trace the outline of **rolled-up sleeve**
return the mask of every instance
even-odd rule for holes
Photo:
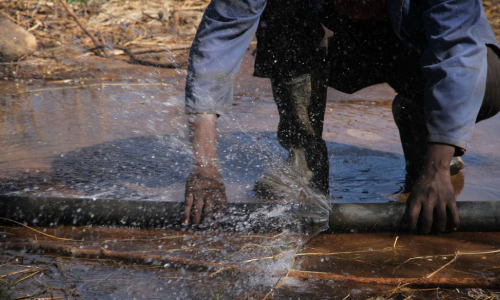
[[[206,10],[199,26],[191,48],[188,65],[185,93],[186,97],[186,113],[191,114],[201,113],[224,114],[229,112],[232,104],[233,90],[233,83],[239,69],[243,55],[251,42],[257,29],[260,17],[266,7],[266,0],[212,0]]]
[[[477,116],[480,109],[485,92],[486,79],[487,73],[486,47],[481,35],[481,20],[483,13],[482,5],[480,0],[427,0],[428,7],[423,16],[423,22],[428,43],[423,54],[421,62],[426,81],[425,99],[426,119],[429,136],[428,141],[447,144],[465,149],[473,131]]]

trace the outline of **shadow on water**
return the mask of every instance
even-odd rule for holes
[[[189,172],[192,161],[191,154],[176,142],[180,138],[172,134],[164,136],[147,136],[115,140],[72,151],[54,158],[51,176],[79,195],[112,198],[143,198],[161,196],[162,192],[182,189]],[[361,147],[332,142],[327,142],[330,155],[330,192],[338,201],[349,202],[366,201],[375,202],[388,200],[384,193],[399,190],[404,176],[404,158],[398,154],[372,150]],[[218,144],[219,159],[223,176],[228,189],[229,199],[241,197],[241,193],[231,197],[231,186],[242,187],[244,197],[253,197],[252,187],[257,178],[276,161],[276,155],[282,160],[286,158],[287,152],[278,144],[275,133],[263,132],[253,132],[249,134],[234,132],[221,134]],[[180,200],[178,199],[161,199],[165,200]]]

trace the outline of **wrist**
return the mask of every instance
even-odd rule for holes
[[[218,168],[218,164],[216,160],[211,160],[209,161],[205,160],[199,161],[201,160],[195,160],[192,165],[195,168]]]
[[[424,166],[425,170],[429,171],[438,172],[442,171],[445,172],[449,172],[450,164],[455,152],[455,147],[450,145],[444,144],[432,143],[428,144],[425,162]]]
[[[206,174],[220,174],[219,167],[217,162],[206,162],[194,161],[192,167],[192,171],[193,173]]]
[[[217,154],[216,145],[217,141],[216,120],[216,116],[209,114],[190,115],[190,126],[193,151],[193,159],[194,157],[193,167],[201,170],[202,171],[213,169],[217,169]]]

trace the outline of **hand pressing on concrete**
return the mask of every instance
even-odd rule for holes
[[[452,232],[458,228],[459,223],[459,219],[456,201],[450,176],[450,163],[455,151],[453,146],[442,144],[429,144],[426,157],[423,168],[420,175],[412,189],[408,199],[402,226],[406,231],[413,232],[418,229],[419,233],[428,234],[432,230],[438,233],[445,231],[448,223]]]
[[[204,223],[208,224],[214,221],[214,217],[223,213],[227,201],[226,196],[224,183],[218,167],[217,161],[216,140],[217,142],[216,121],[217,117],[213,114],[196,114],[190,116],[189,122],[193,149],[194,163],[190,174],[186,183],[185,196],[185,217],[184,224],[200,224],[203,217]]]

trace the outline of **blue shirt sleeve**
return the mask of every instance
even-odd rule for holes
[[[427,42],[421,61],[423,71],[426,77],[425,98],[426,121],[429,134],[428,141],[447,144],[462,148],[467,148],[467,142],[471,136],[485,92],[486,79],[487,73],[486,46],[482,36],[482,19],[484,15],[481,0],[426,0],[428,6],[423,15],[423,21]]]
[[[251,42],[257,29],[260,17],[266,6],[266,0],[212,0],[206,10],[199,26],[191,48],[188,65],[185,93],[186,97],[186,113],[191,114],[201,113],[218,114],[224,114],[229,112],[232,104],[233,90],[233,83],[239,69],[243,55]]]

